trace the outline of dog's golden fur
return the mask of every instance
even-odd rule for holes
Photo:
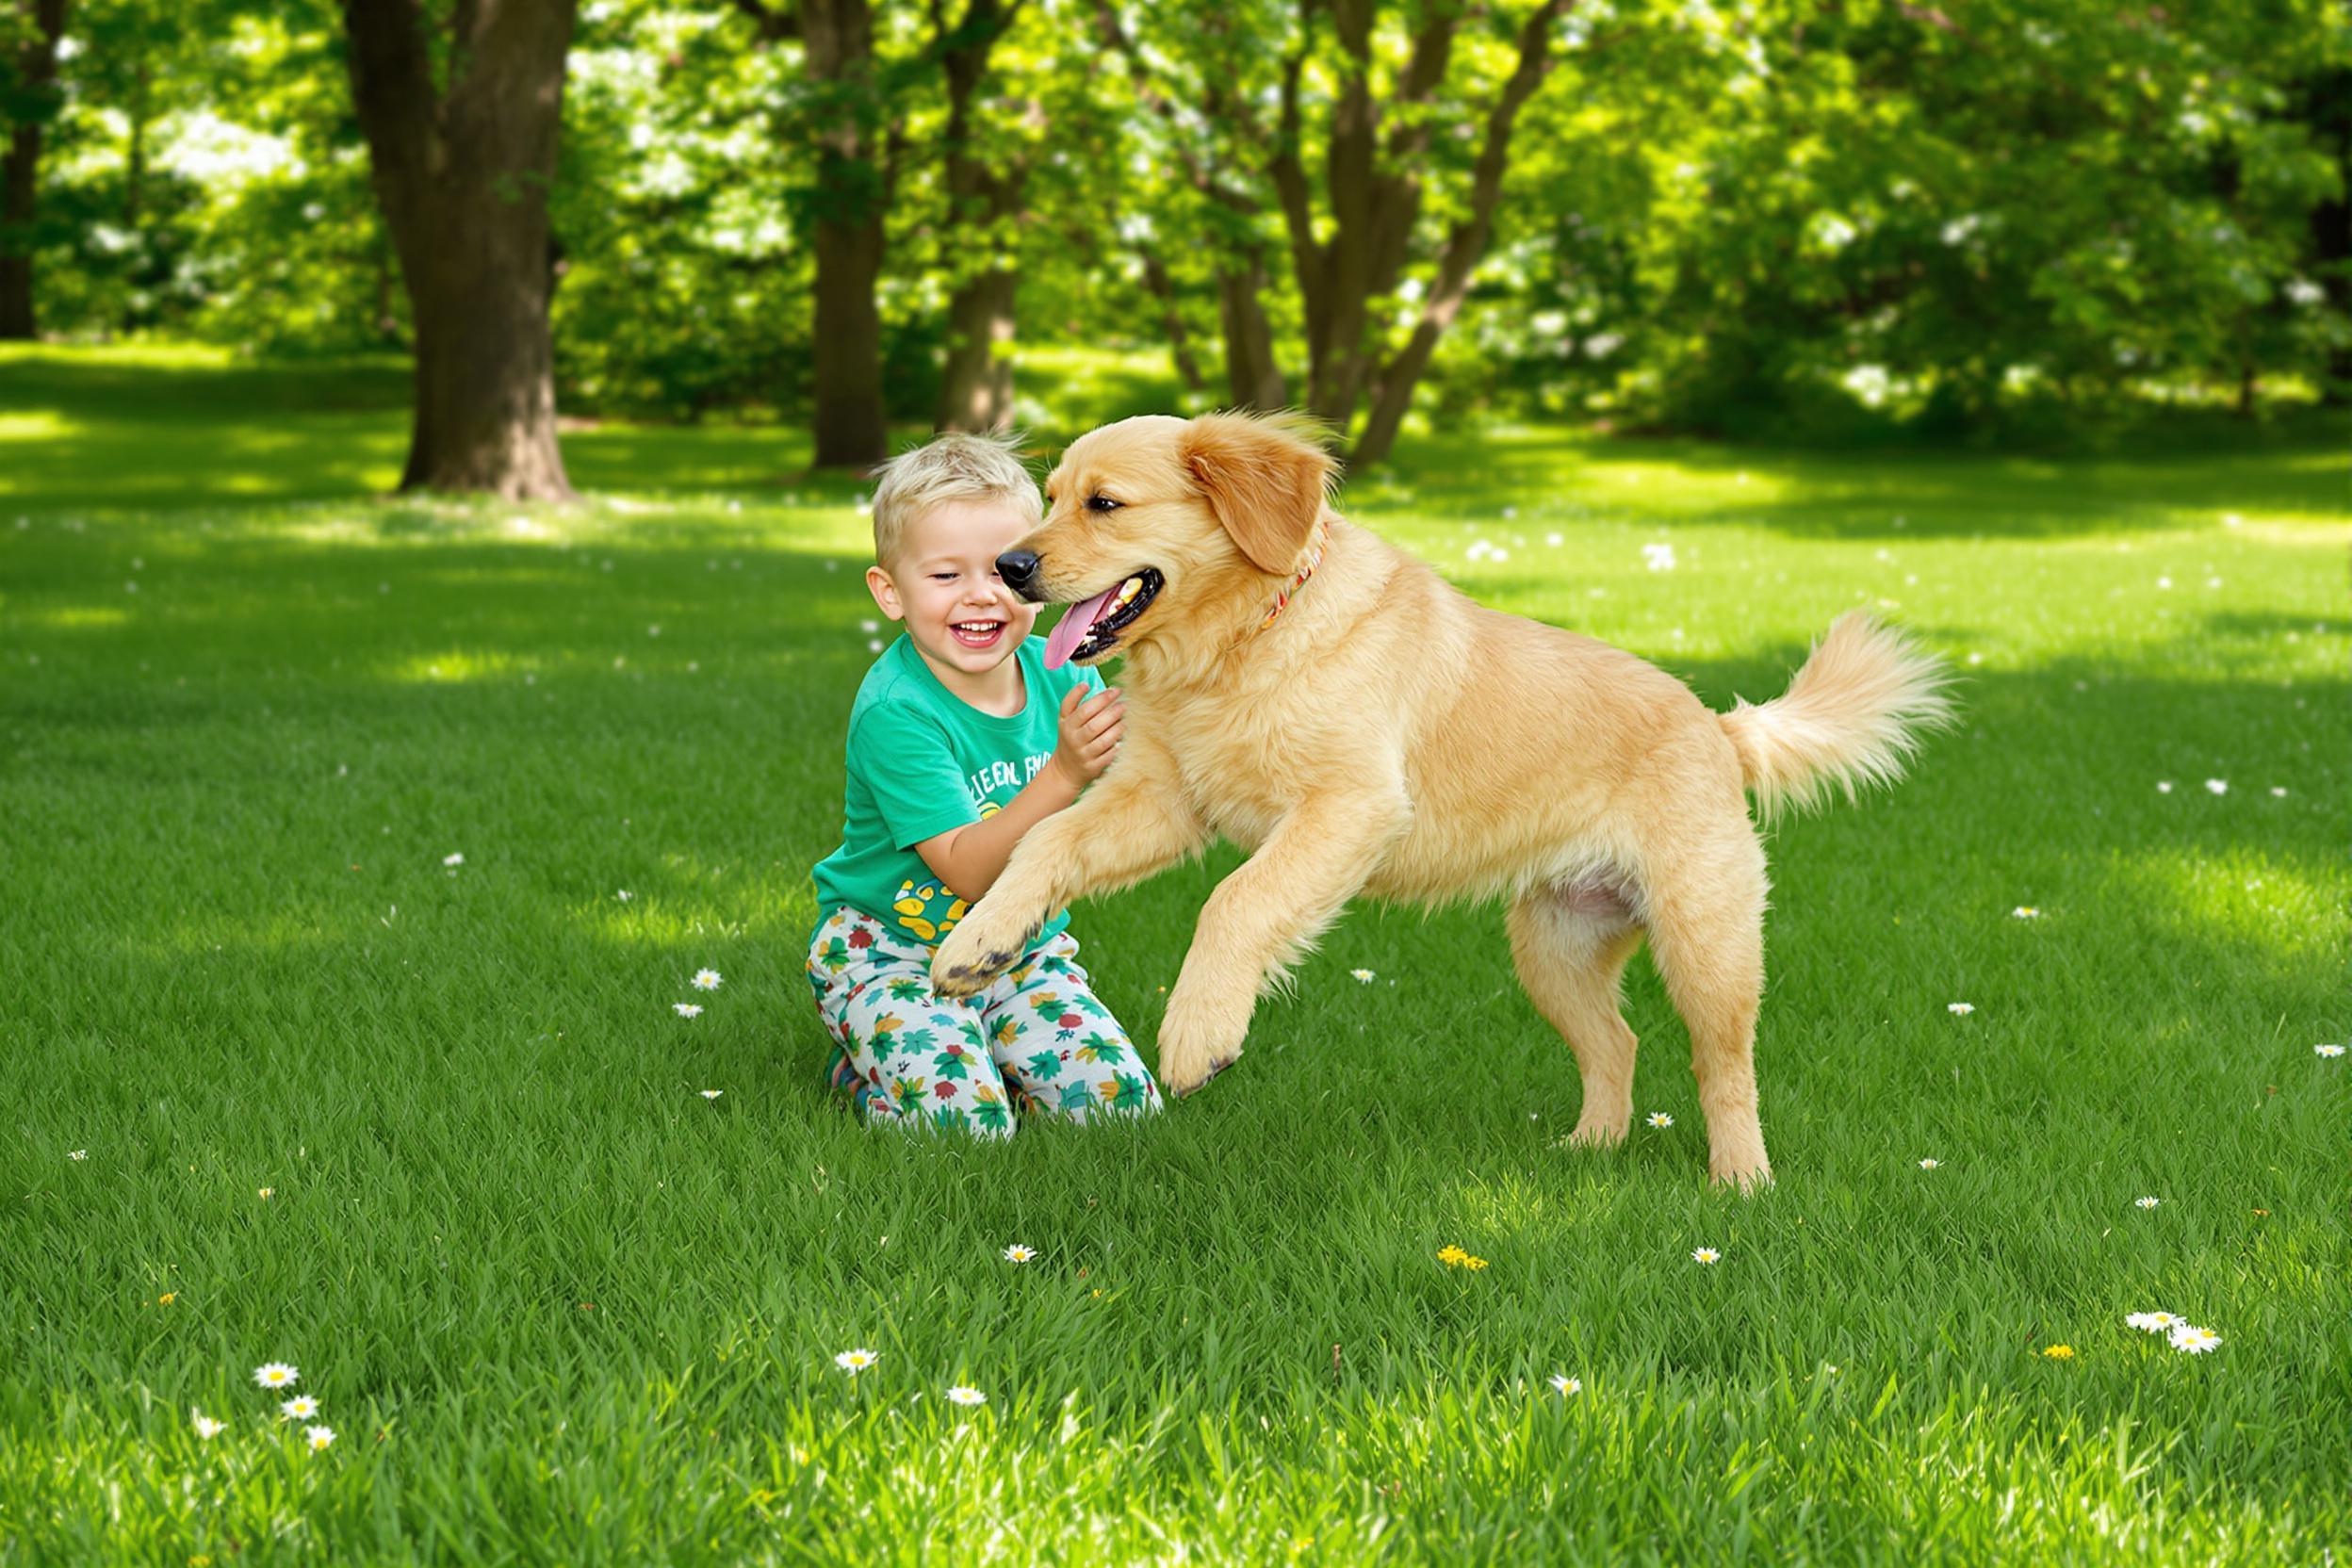
[[[950,995],[973,991],[1008,965],[1044,918],[1079,896],[1128,885],[1224,836],[1254,853],[1208,900],[1158,1034],[1160,1078],[1175,1093],[1190,1092],[1239,1054],[1256,997],[1359,893],[1420,903],[1500,895],[1521,983],[1574,1050],[1585,1089],[1576,1143],[1614,1145],[1628,1132],[1636,1039],[1619,1014],[1619,974],[1643,935],[1690,1035],[1714,1178],[1746,1186],[1771,1174],[1757,1116],[1752,1045],[1761,984],[1766,862],[1744,792],[1765,808],[1896,776],[1919,730],[1945,715],[1941,667],[1895,634],[1855,614],[1836,623],[1781,699],[1718,716],[1667,673],[1599,641],[1477,606],[1423,564],[1330,510],[1332,464],[1300,426],[1277,417],[1134,418],[1092,432],[1071,447],[1049,482],[1047,520],[1021,545],[1039,558],[1030,592],[1051,601],[1079,601],[1152,565],[1166,587],[1118,638],[1129,720],[1119,758],[1078,803],[1031,830],[992,889],[939,947],[934,981]],[[1260,629],[1268,609],[1307,558],[1319,520],[1330,530],[1322,560],[1282,613]]]

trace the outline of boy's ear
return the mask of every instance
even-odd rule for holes
[[[1307,419],[1214,413],[1191,419],[1183,437],[1180,455],[1190,478],[1200,490],[1216,516],[1251,564],[1271,574],[1291,572],[1313,532],[1337,466],[1314,439],[1320,429]]]
[[[903,619],[905,612],[894,582],[883,567],[878,564],[868,567],[865,576],[866,583],[878,607],[888,619],[894,621]]]

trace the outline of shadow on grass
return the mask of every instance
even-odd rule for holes
[[[2215,450],[2164,445],[2090,460],[1910,450],[1839,453],[1678,440],[1609,437],[1569,430],[1466,432],[1402,443],[1394,463],[1367,477],[1370,482],[1412,484],[1424,507],[1458,506],[1465,516],[1487,516],[1497,493],[1520,489],[1567,505],[1605,510],[1630,496],[1623,470],[1668,469],[1696,490],[1683,514],[1694,523],[1717,520],[1756,524],[1796,538],[2063,538],[2099,532],[2205,526],[2223,514],[2340,517],[2352,468],[2336,423],[2313,418]],[[1763,482],[1750,495],[1741,486],[1749,475]]]

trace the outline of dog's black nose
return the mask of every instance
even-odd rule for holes
[[[1039,564],[1039,558],[1032,551],[1016,549],[1000,555],[996,563],[998,573],[1005,584],[1019,594],[1028,596]]]

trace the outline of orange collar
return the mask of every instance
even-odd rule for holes
[[[1272,605],[1255,629],[1261,631],[1282,613],[1298,591],[1318,567],[1329,539],[1328,520],[1318,517],[1317,527],[1309,557],[1285,588],[1276,596]]]

